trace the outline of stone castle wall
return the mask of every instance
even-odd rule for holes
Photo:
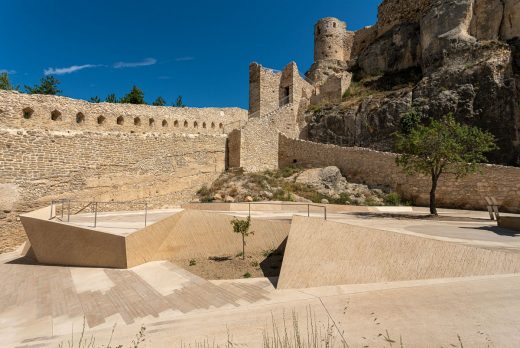
[[[226,125],[234,122],[247,120],[247,111],[239,108],[188,108],[162,107],[143,105],[103,103],[93,103],[59,96],[33,95],[14,92],[0,91],[0,128],[20,128],[28,130],[46,129],[51,130],[111,131],[134,132],[189,133],[222,134]]]
[[[395,163],[395,154],[382,152],[361,148],[348,148],[293,139],[280,134],[279,143],[279,166],[282,167],[293,164],[309,165],[319,167],[334,165],[338,167],[349,181],[371,185],[382,185],[387,186],[399,193],[403,197],[410,200],[419,205],[428,205],[429,197],[430,179],[426,177],[406,175]],[[456,208],[475,209],[485,209],[485,196],[496,197],[503,209],[512,212],[520,212],[520,168],[491,165],[483,165],[480,173],[470,175],[457,181],[453,176],[446,175],[440,178],[437,198],[439,206]]]
[[[247,119],[247,111],[236,108],[214,108],[200,109],[100,103],[95,104],[63,97],[32,95],[0,91],[0,240],[9,227],[17,228],[17,215],[48,204],[53,200],[65,198],[86,201],[119,201],[146,200],[151,208],[175,205],[179,202],[188,201],[203,184],[210,184],[226,167],[226,135],[222,133],[226,124]],[[117,121],[121,116],[125,122],[120,126]],[[139,118],[142,124],[134,124],[134,118]],[[98,123],[98,117],[103,117],[103,122]]]

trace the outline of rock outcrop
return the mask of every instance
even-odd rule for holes
[[[342,102],[330,107],[315,107],[313,112],[307,115],[309,139],[346,146],[368,146],[382,150],[392,150],[392,136],[403,113],[415,108],[427,116],[437,118],[451,112],[462,122],[480,127],[494,134],[500,150],[490,154],[489,159],[495,163],[520,166],[520,0],[384,0],[379,9],[378,24],[355,32],[351,57],[347,64],[347,71],[353,74],[351,86]],[[402,81],[394,78],[412,69],[420,77],[403,90]],[[364,88],[366,81],[385,81],[377,88]],[[362,86],[362,94],[354,90]]]

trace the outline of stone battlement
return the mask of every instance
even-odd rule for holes
[[[107,103],[92,103],[60,96],[32,95],[7,91],[0,91],[0,127],[7,128],[65,130],[113,131],[132,132],[190,133],[221,134],[225,125],[239,121],[247,121],[247,111],[239,108],[189,108],[167,107],[143,105]]]

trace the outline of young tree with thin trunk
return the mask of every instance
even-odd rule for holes
[[[245,247],[246,243],[245,238],[250,235],[254,235],[254,231],[249,231],[251,222],[251,219],[249,215],[246,220],[242,220],[235,217],[231,222],[231,224],[233,227],[233,232],[241,234],[242,238],[242,245],[243,249],[242,254],[242,259],[245,259]]]
[[[436,194],[439,178],[444,174],[453,174],[457,179],[477,171],[480,163],[487,162],[484,154],[497,149],[493,135],[476,127],[465,125],[456,121],[452,114],[445,115],[441,120],[431,119],[429,125],[424,125],[419,122],[421,117],[417,117],[418,113],[412,112],[402,117],[401,129],[396,135],[396,150],[399,154],[395,162],[409,174],[423,174],[431,177],[430,204],[430,214],[438,215],[436,207]],[[408,127],[402,127],[404,123]]]

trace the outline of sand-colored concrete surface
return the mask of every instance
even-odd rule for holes
[[[520,273],[520,254],[462,245],[424,237],[327,221],[315,218],[295,217],[290,231],[278,284],[278,288],[305,288],[329,285],[371,283],[393,281],[515,273]]]
[[[186,259],[192,257],[202,257],[232,255],[233,256],[242,251],[242,244],[241,235],[233,233],[231,223],[234,216],[194,210],[186,210],[179,214],[179,219],[171,227],[169,234],[159,248],[156,255],[156,259],[169,259],[173,258]],[[258,219],[252,219],[251,228],[254,234],[246,238],[246,250],[250,252],[261,252],[265,250],[278,248],[287,237],[290,227],[288,222],[273,221]]]
[[[123,268],[127,267],[125,244],[125,238],[120,235],[98,231],[87,228],[49,220],[50,212],[50,206],[21,216],[21,220],[37,260],[43,264],[58,265]]]
[[[349,285],[311,288],[303,290],[276,290],[268,279],[223,280],[208,282],[168,262],[152,262],[126,270],[102,269],[13,264],[0,264],[0,347],[57,347],[61,341],[66,347],[73,331],[76,339],[81,335],[84,317],[87,337],[94,336],[98,344],[106,344],[112,334],[112,327],[116,324],[111,344],[128,346],[142,325],[146,328],[146,340],[142,347],[173,347],[210,341],[223,347],[230,338],[234,346],[263,347],[263,332],[270,332],[273,318],[281,330],[284,317],[290,332],[293,311],[299,316],[302,331],[306,332],[307,313],[311,312],[321,327],[334,322],[334,333],[338,338],[340,331],[350,347],[385,347],[389,345],[380,334],[390,333],[390,338],[398,341],[401,336],[405,347],[441,347],[458,346],[458,334],[466,347],[517,347],[520,305],[520,275],[506,275]]]
[[[195,257],[204,257],[229,255],[233,256],[242,251],[241,236],[232,232],[231,220],[233,216],[194,210],[162,212],[151,212],[147,227],[134,228],[135,220],[140,220],[141,213],[114,212],[101,217],[102,227],[91,227],[82,222],[63,222],[56,219],[49,220],[50,207],[22,215],[22,221],[37,260],[42,264],[94,267],[127,268],[155,260],[184,259]],[[290,226],[288,221],[282,222],[252,219],[251,229],[254,233],[247,238],[247,250],[260,253],[264,250],[276,249],[287,237]]]

